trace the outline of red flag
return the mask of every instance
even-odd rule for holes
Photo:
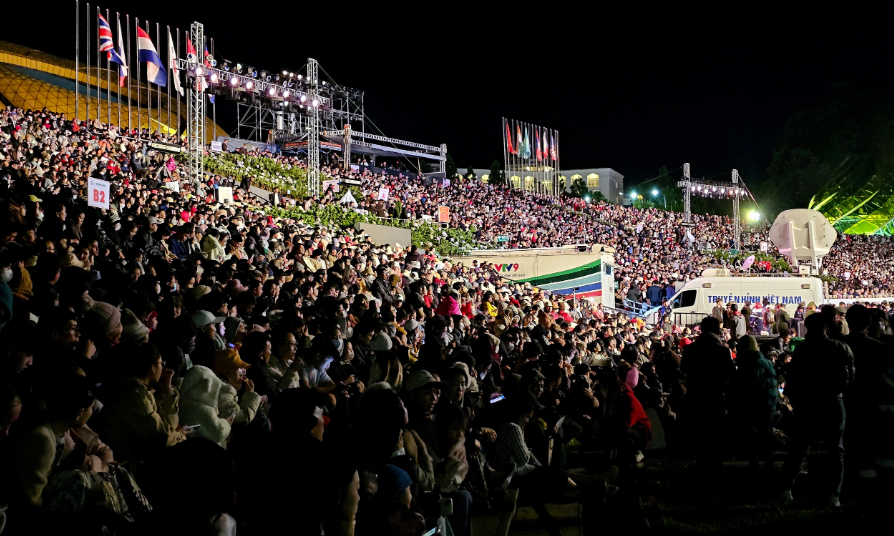
[[[536,144],[535,145],[536,149],[535,150],[535,155],[537,161],[542,160],[542,155],[540,143],[539,133],[539,129],[535,129]]]
[[[506,133],[508,148],[508,152],[511,154],[515,154],[515,152],[512,145],[511,134],[511,133],[508,122],[506,124]]]

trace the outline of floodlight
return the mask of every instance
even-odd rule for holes
[[[231,86],[236,86],[239,84],[239,80],[238,77],[233,76],[230,80],[229,82]]]
[[[302,103],[306,101],[307,98],[306,95],[301,95],[300,100]]]
[[[253,88],[254,84],[255,83],[251,80],[248,80],[245,85],[245,86],[247,90],[251,90]]]
[[[631,192],[631,197],[635,198],[637,197],[637,193],[635,190]]]
[[[282,94],[283,98],[288,98],[290,94],[290,92],[288,89],[284,89]]]
[[[591,196],[585,196],[584,200],[585,200],[586,203],[589,203],[591,198],[589,197]]]
[[[320,103],[319,104],[319,100],[315,99],[312,101],[312,105],[315,107],[318,107]]]
[[[653,189],[651,192],[652,196],[657,196],[659,193],[657,189]]]
[[[276,89],[274,86],[270,86],[268,92],[271,97],[272,97],[276,95]]]
[[[200,77],[203,75],[204,71],[202,66],[201,65],[197,65],[195,68],[195,73],[196,77]]]
[[[753,221],[758,221],[760,218],[760,214],[757,210],[753,210],[749,212],[749,219]]]
[[[212,71],[211,75],[210,76],[210,82],[213,84],[218,82],[218,77],[217,73]]]
[[[298,74],[297,77],[298,80],[302,80],[303,76],[300,74]]]

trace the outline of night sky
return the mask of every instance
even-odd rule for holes
[[[204,23],[206,36],[214,37],[217,56],[271,71],[298,70],[310,55],[339,83],[366,91],[366,113],[387,136],[435,145],[446,143],[458,166],[484,168],[502,157],[501,116],[513,118],[560,130],[562,168],[611,167],[625,175],[628,187],[656,175],[661,164],[672,170],[690,161],[694,177],[729,177],[729,170],[736,167],[747,182],[762,180],[788,116],[821,98],[833,82],[851,82],[892,92],[894,39],[888,14],[846,3],[838,11],[812,5],[747,10],[743,5],[722,4],[715,7],[603,8],[564,10],[552,3],[499,2],[500,11],[469,10],[457,4],[416,3],[393,9],[376,2],[363,9],[335,2],[300,8],[272,8],[286,2],[109,2],[100,6],[124,13],[186,30],[193,19]],[[71,58],[74,51],[74,2],[54,1],[45,3],[13,2],[5,10],[2,39]],[[218,122],[228,130],[235,128],[235,112],[218,107]]]

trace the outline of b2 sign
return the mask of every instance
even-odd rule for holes
[[[96,207],[104,209],[109,209],[109,203],[110,183],[99,179],[89,178],[88,183],[87,198],[88,196],[88,206]]]

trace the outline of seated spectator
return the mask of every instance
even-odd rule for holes
[[[179,429],[179,420],[177,412],[180,396],[178,391],[171,383],[174,371],[166,368],[156,346],[150,343],[142,343],[134,346],[131,354],[128,377],[114,386],[97,429],[114,451],[119,462],[138,460],[157,450],[183,441],[186,437]]]

